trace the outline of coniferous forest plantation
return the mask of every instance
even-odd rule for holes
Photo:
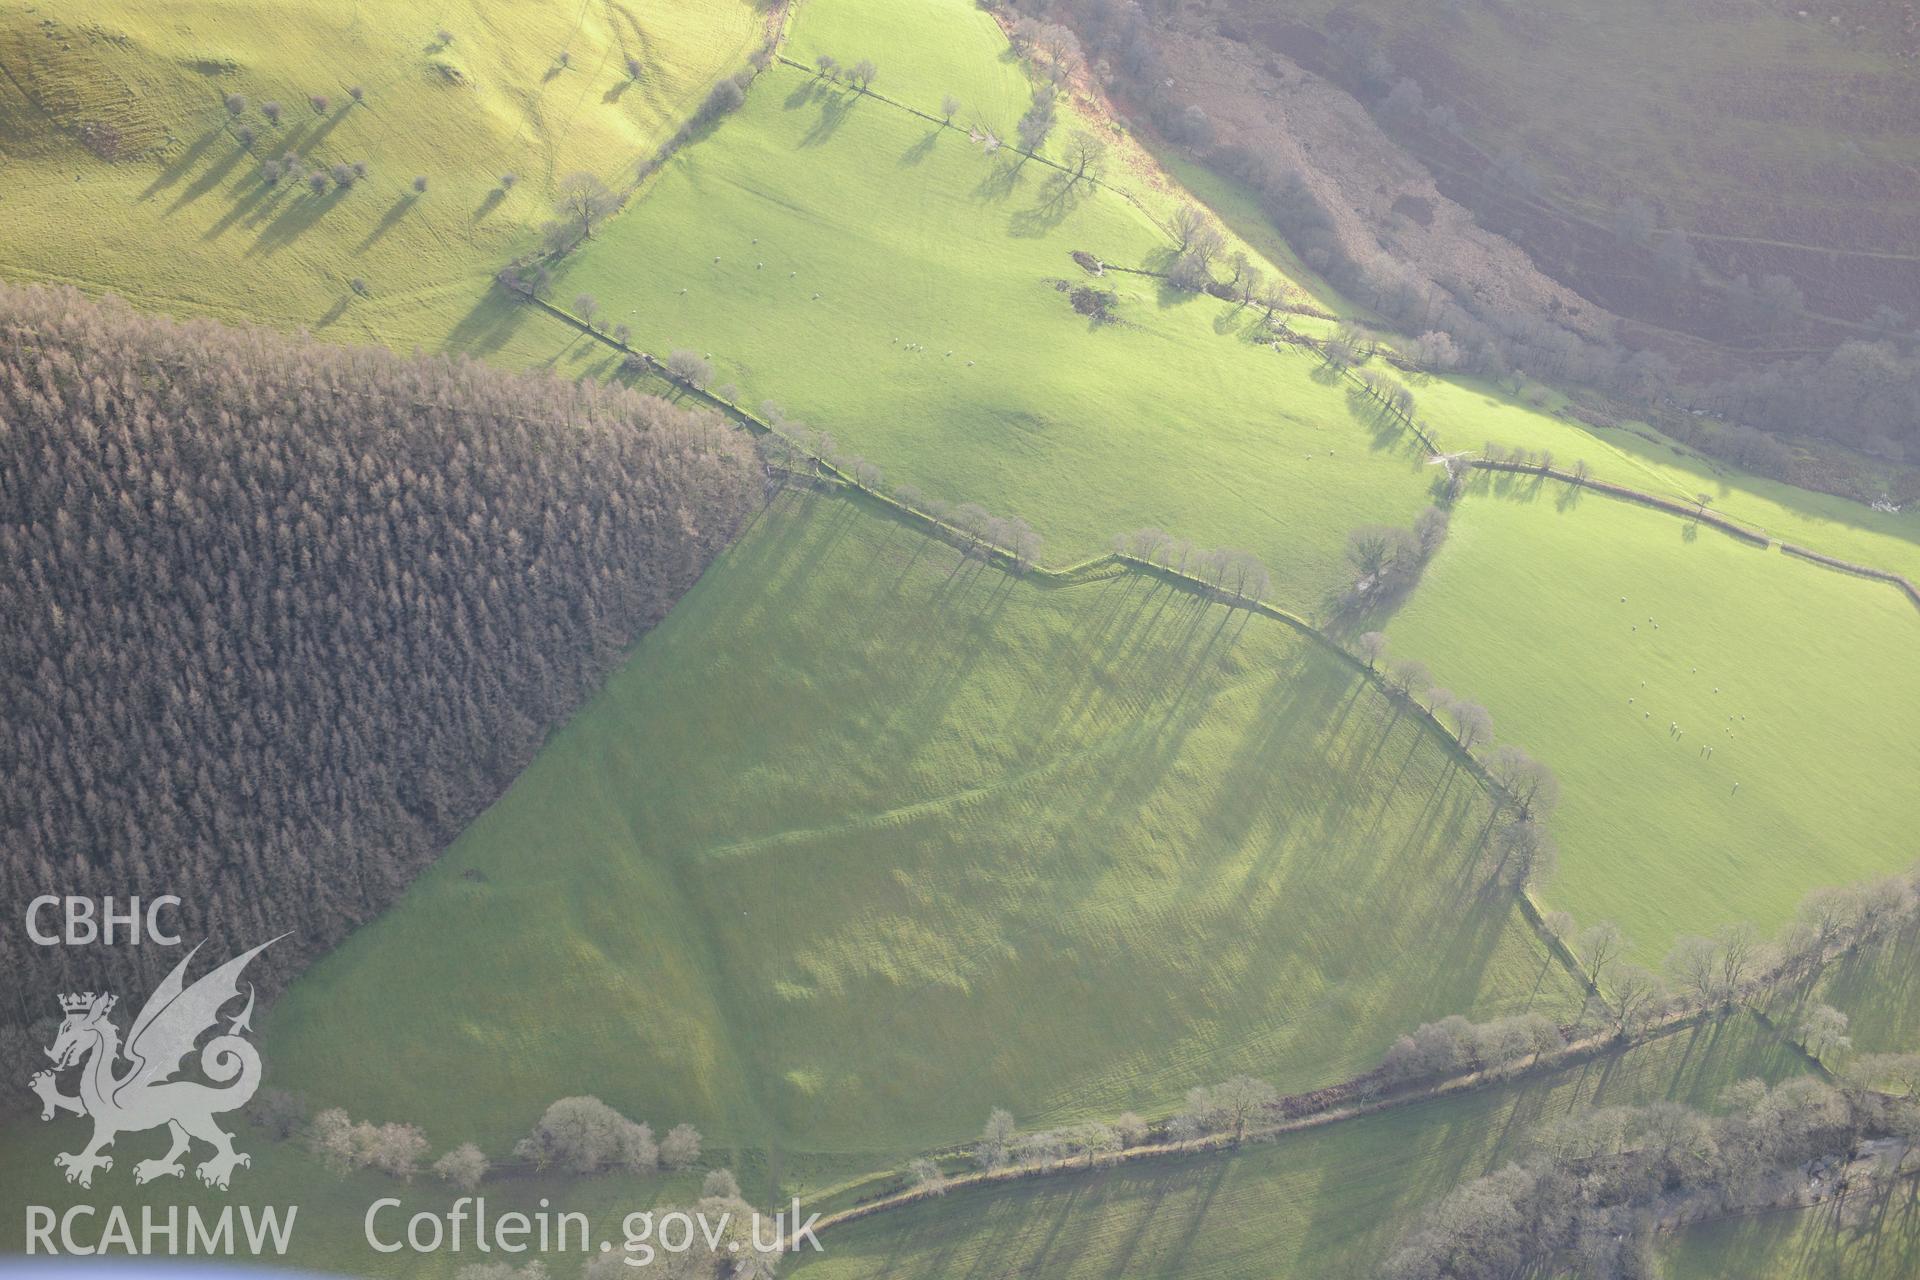
[[[81,8],[0,0],[0,1206],[0,1273],[586,1280],[1033,1276],[1237,1280],[1912,1280],[1920,1275],[1920,116],[1913,14],[1878,0],[1617,0],[689,0],[671,5],[112,0]]]

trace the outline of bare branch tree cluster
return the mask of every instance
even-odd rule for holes
[[[1206,584],[1222,597],[1238,602],[1253,602],[1263,600],[1271,586],[1271,574],[1258,557],[1249,551],[1222,548],[1204,549],[1150,526],[1114,539],[1115,551],[1155,567],[1162,568]]]

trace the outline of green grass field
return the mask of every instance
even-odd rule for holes
[[[760,78],[742,112],[670,165],[632,208],[563,265],[553,295],[564,302],[586,291],[646,349],[711,352],[718,382],[734,384],[748,405],[768,397],[930,495],[1024,516],[1047,537],[1054,562],[1103,551],[1112,535],[1152,523],[1207,545],[1243,545],[1269,560],[1284,599],[1312,611],[1341,583],[1340,544],[1360,511],[1405,522],[1425,500],[1433,476],[1408,449],[1412,437],[1385,431],[1308,357],[1277,354],[1241,340],[1254,314],[1218,300],[1170,293],[1152,278],[1112,273],[1093,281],[1069,257],[1081,249],[1126,266],[1161,262],[1170,243],[1146,213],[1112,191],[1067,190],[1059,172],[1006,154],[990,158],[964,134],[782,65]],[[916,9],[915,44],[883,23],[867,37],[882,74],[874,87],[932,111],[951,85],[962,100],[1001,99],[1025,84],[997,29],[976,10],[957,3]],[[847,62],[864,47],[843,29],[871,6],[815,0],[795,19],[795,48],[834,47]],[[1093,285],[1116,293],[1119,324],[1094,325],[1053,282]]]
[[[1298,1090],[1363,1070],[1401,1029],[1456,1010],[1569,1009],[1570,985],[1502,896],[1484,897],[1470,873],[1488,806],[1452,753],[1334,657],[1288,629],[1130,576],[1055,590],[1016,581],[844,501],[788,496],[737,545],[512,788],[392,910],[314,968],[276,1008],[269,1039],[287,1082],[323,1099],[380,1098],[383,1112],[498,1149],[560,1093],[590,1090],[659,1125],[689,1118],[727,1141],[808,1150],[903,1152],[966,1138],[995,1104],[1036,1123],[1172,1107],[1190,1084],[1244,1069]],[[448,1063],[467,1081],[458,1098],[440,1087]]]
[[[862,501],[784,494],[514,784],[394,906],[294,984],[264,1027],[274,1083],[501,1155],[555,1096],[591,1091],[658,1128],[693,1120],[751,1189],[809,1190],[969,1137],[996,1104],[1030,1127],[1174,1108],[1186,1087],[1244,1070],[1301,1091],[1366,1070],[1396,1034],[1448,1013],[1573,1012],[1578,995],[1507,898],[1476,883],[1489,805],[1456,753],[1311,638],[1129,574],[1052,587],[968,562]],[[1280,604],[1321,619],[1347,578],[1341,546],[1355,524],[1409,521],[1442,474],[1310,355],[1255,346],[1251,312],[1122,271],[1086,276],[1073,251],[1129,267],[1166,264],[1165,218],[1187,181],[1250,247],[1325,307],[1348,307],[1296,263],[1242,192],[1170,155],[1160,173],[1115,125],[1114,189],[1069,188],[1055,169],[968,141],[974,123],[1008,135],[1032,88],[991,17],[966,1],[803,0],[784,54],[877,62],[876,91],[930,113],[954,94],[956,130],[781,64],[560,268],[555,302],[586,292],[645,349],[707,351],[743,405],[770,399],[931,496],[1028,518],[1063,565],[1144,524],[1264,557]],[[492,271],[532,243],[557,177],[577,168],[623,179],[758,39],[768,11],[740,0],[672,6],[357,7],[119,0],[82,23],[15,3],[0,9],[0,157],[6,165],[0,273],[116,290],[143,305],[609,379],[617,352],[487,288]],[[1894,591],[1553,482],[1481,479],[1418,591],[1378,626],[1562,776],[1562,871],[1540,896],[1586,921],[1615,918],[1655,964],[1674,936],[1745,918],[1771,930],[1807,890],[1909,865],[1920,750],[1920,613]],[[1245,1151],[955,1197],[847,1229],[807,1276],[1002,1274],[1260,1277],[1362,1274],[1423,1203],[1518,1152],[1527,1124],[1570,1107],[1672,1096],[1707,1103],[1732,1079],[1800,1069],[1744,1017],[1563,1075],[1391,1113]],[[1448,449],[1494,441],[1588,460],[1599,477],[1714,506],[1783,538],[1920,577],[1920,510],[1890,516],[1720,467],[1645,430],[1583,428],[1471,379],[1406,378]],[[1691,1232],[1671,1250],[1675,1275],[1904,1276],[1914,1231],[1871,1245],[1786,1218]],[[360,1249],[358,1218],[379,1180],[332,1183],[296,1150],[263,1157],[259,1197],[311,1201],[308,1263],[375,1275],[418,1272]],[[1817,995],[1849,1011],[1860,1048],[1914,1048],[1920,1014],[1912,942],[1837,965]],[[343,193],[260,185],[257,160],[293,147],[312,165],[366,159],[372,176]],[[613,1180],[568,1187],[516,1180],[489,1194],[633,1208],[684,1183]],[[63,1137],[29,1123],[0,1131],[9,1163],[41,1170]],[[1112,291],[1117,324],[1080,315],[1060,282]],[[133,157],[107,163],[78,143],[81,126],[112,125]]]
[[[1861,1206],[1855,1215],[1833,1204],[1702,1225],[1686,1231],[1663,1249],[1663,1280],[1907,1280],[1920,1272],[1920,1202],[1911,1183],[1884,1205]]]
[[[1437,428],[1442,449],[1478,452],[1488,443],[1550,452],[1562,469],[1585,459],[1598,477],[1691,505],[1704,492],[1711,508],[1779,540],[1799,544],[1843,559],[1904,574],[1920,582],[1920,506],[1910,505],[1899,513],[1877,511],[1861,503],[1744,472],[1679,445],[1644,423],[1628,422],[1617,428],[1595,428],[1529,407],[1482,380],[1411,375],[1404,379],[1417,396],[1420,416]]]
[[[1829,1004],[1849,1017],[1848,1033],[1855,1053],[1906,1053],[1920,1050],[1920,929],[1910,928],[1899,935],[1842,956],[1828,966],[1812,990],[1776,999],[1768,1008],[1774,1019],[1790,1030],[1803,1021],[1807,1009],[1818,1003]]]
[[[1047,206],[1048,173],[986,158],[962,136],[788,68],[763,78],[742,115],[675,162],[637,206],[568,263],[557,294],[590,290],[650,348],[708,351],[748,404],[768,396],[928,493],[1024,514],[1049,537],[1055,563],[1095,549],[1113,531],[1148,524],[1260,552],[1275,566],[1277,599],[1318,615],[1346,576],[1338,553],[1347,529],[1367,519],[1404,520],[1432,483],[1409,438],[1377,438],[1343,383],[1300,355],[1273,355],[1237,339],[1247,316],[1213,299],[1170,300],[1150,280],[1110,276],[1126,326],[1090,327],[1045,280],[1082,277],[1066,253],[1088,246],[1118,261],[1156,262],[1165,236],[1121,197],[1102,192]],[[1892,590],[1687,534],[1681,520],[1595,499],[1560,521],[1478,508],[1501,500],[1473,492],[1462,506],[1460,539],[1393,631],[1402,652],[1426,659],[1453,689],[1488,702],[1505,731],[1560,770],[1573,793],[1558,826],[1569,851],[1565,881],[1551,893],[1581,914],[1620,914],[1656,957],[1675,933],[1743,916],[1775,924],[1807,888],[1889,865],[1901,806],[1891,783],[1912,766],[1917,687],[1898,658],[1920,637],[1920,618]],[[1491,439],[1588,459],[1602,476],[1687,500],[1705,490],[1722,511],[1837,554],[1900,569],[1920,569],[1920,516],[1894,516],[1717,469],[1643,429],[1596,431],[1525,406],[1478,383],[1414,377],[1421,410],[1456,448]],[[1634,725],[1589,730],[1596,699],[1636,696],[1632,647],[1596,624],[1592,601],[1619,597],[1584,584],[1647,577],[1649,602],[1689,611],[1701,630],[1687,655],[1774,720],[1683,782]],[[941,56],[879,63],[887,91],[931,106],[942,84],[961,83],[977,97],[1008,91],[1001,37],[975,11],[942,7]],[[856,0],[815,0],[795,23],[796,48],[857,48],[846,28]],[[1666,715],[1700,731],[1713,706],[1674,686]],[[1807,662],[1844,618],[1846,664]],[[1522,606],[1530,619],[1522,644],[1483,633]]]
[[[825,1236],[826,1253],[792,1268],[809,1279],[999,1275],[1174,1277],[1219,1280],[1283,1280],[1367,1276],[1417,1214],[1458,1182],[1471,1180],[1523,1154],[1531,1126],[1580,1108],[1673,1099],[1709,1107],[1727,1085],[1746,1076],[1776,1080],[1799,1072],[1799,1061],[1745,1017],[1670,1036],[1621,1056],[1447,1100],[1426,1103],[1246,1147],[1233,1156],[1186,1158],[1033,1181],[1014,1189],[965,1191],[854,1223]]]
[[[560,175],[587,168],[617,186],[684,120],[715,80],[741,66],[763,23],[748,0],[689,0],[662,14],[623,4],[592,6],[537,0],[504,9],[457,0],[429,11],[389,2],[330,7],[282,0],[200,0],[166,5],[120,0],[76,13],[11,1],[0,6],[0,150],[7,172],[0,274],[113,291],[151,309],[310,329],[328,337],[485,354],[529,364],[548,354],[520,314],[488,290],[493,271],[531,244]],[[301,180],[312,169],[365,160],[370,174],[349,189],[313,196]],[[296,178],[271,188],[260,179],[261,162],[292,151],[303,157]],[[119,158],[108,161],[82,144],[81,129],[113,131]],[[237,120],[221,104],[230,93],[249,101]],[[269,99],[285,108],[278,127],[261,114]],[[308,106],[311,94],[330,99],[324,114]],[[250,149],[238,136],[243,126],[257,133]],[[427,176],[427,192],[412,192],[415,175]]]
[[[1909,657],[1920,642],[1920,614],[1892,588],[1807,565],[1656,512],[1546,482],[1483,475],[1456,515],[1452,536],[1408,605],[1385,624],[1397,651],[1427,659],[1440,683],[1487,705],[1501,734],[1525,745],[1559,772],[1566,793],[1553,825],[1563,844],[1562,868],[1545,897],[1584,920],[1615,918],[1639,944],[1642,958],[1658,961],[1675,935],[1745,918],[1771,931],[1809,889],[1903,868],[1912,861],[1910,780],[1920,768],[1920,677]]]

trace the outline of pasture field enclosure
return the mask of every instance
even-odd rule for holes
[[[1441,473],[1344,380],[1300,352],[1277,353],[1242,341],[1251,310],[1212,298],[1179,297],[1150,277],[1085,274],[1068,256],[1080,249],[1117,263],[1164,264],[1167,234],[1119,194],[1072,185],[1037,162],[985,155],[964,133],[784,64],[761,77],[741,114],[671,164],[626,214],[565,261],[555,295],[588,292],[647,349],[706,353],[742,403],[769,399],[883,468],[888,482],[1026,517],[1046,535],[1054,564],[1097,551],[1112,533],[1144,525],[1256,551],[1274,568],[1276,600],[1323,619],[1348,574],[1339,553],[1348,528],[1372,521],[1401,523],[1434,492]],[[1920,637],[1920,617],[1891,589],[1706,538],[1696,545],[1682,520],[1588,495],[1564,515],[1480,510],[1517,486],[1471,485],[1456,509],[1457,540],[1390,630],[1401,654],[1426,660],[1454,692],[1487,702],[1500,729],[1566,775],[1570,803],[1555,825],[1567,849],[1565,879],[1548,894],[1583,915],[1620,913],[1656,959],[1674,935],[1746,915],[1776,925],[1808,888],[1907,862],[1898,780],[1917,757],[1911,726],[1920,693],[1900,656]],[[1485,440],[1589,460],[1598,476],[1689,502],[1704,490],[1715,509],[1831,553],[1897,569],[1920,568],[1914,512],[1894,516],[1717,468],[1641,427],[1591,430],[1472,381],[1398,374],[1449,447],[1476,448]],[[1590,584],[1643,577],[1653,597],[1702,610],[1703,635],[1689,661],[1778,708],[1763,751],[1715,748],[1714,779],[1745,751],[1757,771],[1717,796],[1683,786],[1630,730],[1604,731],[1586,703],[1631,656],[1593,616],[1567,614]],[[815,0],[794,21],[794,48],[876,59],[879,90],[931,110],[944,89],[997,104],[1016,89],[1000,32],[965,7],[938,8],[947,38],[892,65],[897,29],[857,33],[855,0]],[[1118,325],[1089,322],[1050,283],[1111,292]],[[1473,627],[1523,606],[1533,628],[1523,645]],[[1833,630],[1847,660],[1815,663]],[[1764,868],[1722,897],[1721,875]],[[1672,702],[1666,724],[1711,707]]]
[[[1534,1012],[1571,1027],[1588,995],[1537,912],[1619,923],[1634,961],[1658,968],[1675,938],[1746,920],[1773,935],[1807,892],[1912,866],[1920,758],[1920,612],[1895,589],[1734,539],[1702,523],[1547,478],[1472,470],[1451,497],[1447,461],[1307,345],[1366,315],[1296,260],[1249,191],[1116,117],[1076,82],[1037,156],[1009,144],[1043,76],[973,0],[694,0],[662,6],[458,0],[429,13],[387,1],[107,0],[95,14],[0,1],[0,274],[116,291],[139,305],[700,397],[620,349],[704,356],[719,400],[830,435],[848,474],[925,512],[971,502],[1032,523],[1048,572],[1021,574],[934,537],[857,486],[767,473],[768,505],[499,798],[385,909],[295,979],[259,1019],[269,1083],[362,1120],[421,1125],[437,1154],[469,1140],[502,1162],[551,1101],[591,1093],[658,1132],[690,1121],[757,1204],[798,1194],[841,1209],[930,1153],[954,1167],[994,1106],[1029,1131],[1178,1113],[1188,1089],[1245,1072],[1291,1095],[1353,1080],[1423,1021]],[[1857,1052],[1920,1049],[1920,924],[1886,946],[1840,955],[1812,984],[1600,1056],[1219,1153],[1133,1161],[909,1204],[835,1230],[827,1256],[783,1265],[808,1280],[901,1276],[1359,1277],[1445,1191],[1522,1155],[1532,1126],[1584,1108],[1672,1100],[1711,1110],[1728,1084],[1813,1070],[1791,1036],[1816,1001],[1846,1012]],[[1430,64],[1476,85],[1520,66],[1468,133],[1545,147],[1555,216],[1600,221],[1623,195],[1671,189],[1661,219],[1711,232],[1746,196],[1715,176],[1682,190],[1712,140],[1657,131],[1662,105],[1741,78],[1708,37],[1726,15],[1703,5],[1599,113],[1587,69],[1515,45],[1588,18],[1567,0],[1527,17],[1500,3],[1423,7],[1417,22],[1462,24]],[[1400,370],[1382,352],[1352,371],[1406,386],[1444,453],[1520,447],[1828,554],[1920,578],[1920,504],[1885,512],[1740,472],[1637,422],[1583,426],[1560,390]],[[1373,628],[1559,776],[1558,870],[1522,900],[1490,872],[1496,813],[1482,769],[1421,710],[1339,650]],[[1819,1211],[1693,1228],[1662,1243],[1668,1279],[1906,1280],[1920,1265],[1913,1200],[1870,1235]],[[454,1280],[461,1258],[376,1257],[361,1247],[360,1214],[377,1195],[444,1207],[457,1193],[437,1179],[336,1174],[235,1118],[258,1161],[252,1196],[312,1203],[299,1266]],[[1291,625],[1098,557],[1142,527],[1260,556]],[[1260,306],[1173,287],[1172,211],[1196,198],[1227,230],[1301,306],[1276,335]],[[1827,101],[1758,131],[1729,103],[1729,146],[1766,166],[1911,171],[1913,140],[1872,130],[1843,161]],[[511,1167],[483,1185],[504,1206],[549,1196],[598,1215],[696,1197],[694,1175],[565,1177]],[[537,249],[564,175],[599,175],[625,202],[550,266],[543,307],[518,302],[494,273]],[[1404,596],[1356,606],[1350,531],[1409,522],[1446,502],[1451,526]],[[1870,107],[1887,87],[1856,51],[1758,5],[1755,49],[1842,75]],[[72,1130],[0,1116],[0,1153],[33,1172],[0,1196],[0,1250],[19,1249],[17,1196],[61,1193],[52,1157]],[[1748,237],[1896,227],[1913,212],[1856,183],[1835,215],[1788,201]],[[635,183],[712,87],[778,31],[776,54],[729,109]],[[1102,182],[1063,169],[1080,129],[1110,145]],[[877,66],[871,94],[814,70],[820,56]],[[127,1204],[218,1198],[197,1185],[137,1190],[117,1169]],[[1622,0],[1620,22],[1654,26],[1663,6]],[[1361,22],[1411,5],[1353,0]]]
[[[11,2],[0,6],[0,150],[7,172],[0,273],[115,292],[146,308],[311,330],[329,337],[534,362],[546,354],[490,280],[506,259],[532,246],[560,176],[585,168],[617,187],[674,132],[716,80],[739,69],[762,30],[763,14],[745,0],[688,0],[665,12],[531,0],[508,7],[459,2],[427,10],[387,1],[349,5],[221,0],[70,7]],[[277,185],[264,181],[261,166],[293,153],[300,161]],[[330,171],[359,161],[368,172],[342,187]],[[231,94],[246,104],[234,115],[224,105]],[[324,191],[315,194],[305,180],[317,171]],[[278,102],[277,125],[263,110]]]
[[[1572,1012],[1573,987],[1501,893],[1482,890],[1474,867],[1489,814],[1483,795],[1448,747],[1328,652],[1289,629],[1132,576],[1048,590],[1014,580],[848,503],[789,494],[718,564],[597,699],[395,908],[309,972],[277,1009],[269,1033],[295,1084],[318,1099],[368,1097],[446,1137],[497,1146],[523,1130],[554,1095],[588,1090],[657,1123],[691,1119],[722,1142],[823,1151],[907,1152],[966,1139],[995,1104],[1040,1124],[1135,1110],[1164,1114],[1190,1085],[1246,1069],[1293,1090],[1318,1087],[1367,1068],[1400,1030],[1456,1010]],[[437,1072],[456,1061],[482,1105],[444,1095]]]
[[[1025,517],[1045,536],[1052,562],[1100,553],[1115,534],[1153,524],[1206,545],[1241,545],[1265,557],[1286,600],[1312,613],[1340,586],[1340,544],[1357,510],[1404,522],[1426,501],[1435,476],[1411,450],[1412,435],[1383,425],[1349,387],[1301,354],[1281,354],[1243,340],[1259,310],[1173,291],[1151,276],[1087,273],[1071,256],[1078,250],[1124,266],[1165,267],[1172,242],[1133,202],[1006,151],[989,157],[967,135],[784,64],[761,75],[741,112],[672,162],[627,211],[562,263],[552,294],[563,305],[591,293],[607,323],[631,325],[636,345],[661,354],[680,347],[713,357],[716,384],[733,384],[743,404],[769,399],[932,497]],[[978,14],[956,4],[929,11],[967,18],[944,43],[941,72],[907,62],[894,74],[884,26],[837,54],[846,63],[870,49],[881,70],[874,88],[933,112],[950,83],[961,98],[1008,94],[1004,37]],[[807,5],[795,20],[795,46],[810,48],[812,23],[862,6]],[[1097,291],[1114,322],[1087,312]]]
[[[1587,1107],[1644,1104],[1667,1099],[1711,1108],[1725,1086],[1744,1078],[1782,1079],[1802,1071],[1803,1063],[1744,1015],[1655,1040],[1628,1053],[1459,1098],[1431,1101],[1260,1143],[1221,1157],[1158,1160],[1084,1174],[1061,1175],[1006,1189],[964,1190],[846,1226],[831,1236],[827,1255],[798,1265],[794,1274],[811,1278],[938,1277],[1006,1272],[1064,1277],[1128,1276],[1224,1280],[1307,1280],[1372,1274],[1406,1223],[1445,1189],[1480,1176],[1526,1153],[1532,1127]]]
[[[1429,661],[1439,683],[1485,703],[1499,727],[1553,765],[1566,788],[1554,823],[1563,845],[1560,871],[1544,896],[1584,921],[1614,918],[1656,963],[1675,936],[1745,919],[1771,932],[1809,890],[1911,865],[1912,779],[1920,768],[1920,683],[1909,657],[1920,640],[1920,614],[1891,587],[1799,563],[1677,518],[1534,477],[1478,474],[1445,546],[1410,603],[1384,624],[1397,649]]]

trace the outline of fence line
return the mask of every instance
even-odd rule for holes
[[[961,1190],[1092,1171],[1137,1162],[1221,1152],[1391,1110],[1458,1095],[1519,1078],[1567,1069],[1585,1062],[1624,1053],[1718,1017],[1753,1011],[1742,1006],[1735,1009],[1690,1010],[1671,1014],[1630,1037],[1604,1032],[1568,1043],[1557,1050],[1529,1055],[1507,1070],[1479,1069],[1430,1083],[1410,1086],[1373,1098],[1339,1104],[1248,1127],[1239,1139],[1225,1132],[1190,1140],[1156,1140],[1090,1158],[1070,1158],[1050,1163],[1029,1162],[944,1178],[938,1188],[912,1187],[877,1195],[821,1217],[812,1227],[814,1234],[871,1216]],[[896,1180],[900,1175],[893,1171],[870,1179]],[[843,1185],[836,1194],[852,1189]]]
[[[1483,458],[1466,459],[1466,465],[1471,469],[1518,474],[1537,475],[1562,481],[1579,488],[1588,489],[1713,526],[1742,541],[1763,548],[1773,545],[1771,538],[1761,531],[1747,527],[1697,504],[1689,504],[1619,484],[1575,475],[1544,464],[1513,462]]]
[[[1779,545],[1782,552],[1837,571],[1889,583],[1897,587],[1916,607],[1920,607],[1920,589],[1913,581],[1898,573],[1850,562],[1783,541]]]

